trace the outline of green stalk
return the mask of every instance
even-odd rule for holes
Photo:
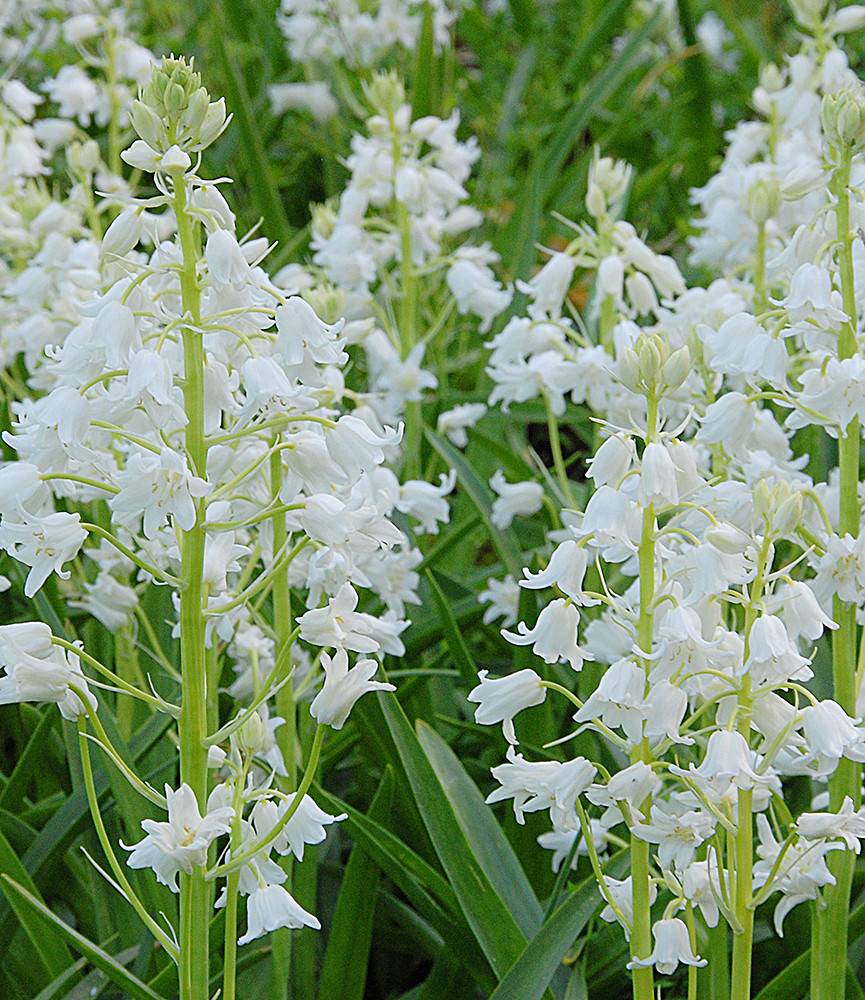
[[[737,804],[737,828],[733,851],[735,862],[735,888],[732,901],[735,914],[742,931],[733,934],[732,970],[730,994],[731,1000],[750,1000],[753,944],[754,912],[752,904],[753,876],[753,790],[739,789]],[[758,558],[756,575],[750,590],[745,613],[743,655],[744,663],[749,659],[750,634],[758,615],[758,609],[763,593],[771,541],[767,528]],[[749,743],[753,702],[750,676],[745,673],[738,696],[737,731]]]
[[[277,714],[285,720],[277,732],[277,739],[285,764],[287,776],[284,780],[289,791],[296,788],[297,732],[297,716],[292,684],[290,680],[277,691],[276,702]],[[291,597],[286,566],[274,576],[272,588],[273,610],[273,627],[276,640],[275,651],[276,662],[286,663],[294,637],[292,630]],[[291,972],[292,940],[290,932],[283,930],[273,935],[272,993],[274,1000],[288,995]],[[271,518],[274,556],[284,548],[288,540],[285,511],[276,511]],[[270,456],[270,479],[272,499],[277,502],[283,479],[282,452],[276,448]],[[291,857],[281,859],[281,866],[287,875],[286,888],[291,891],[293,876],[293,865]]]
[[[632,958],[645,959],[652,952],[650,891],[649,844],[631,834],[630,843],[633,922],[630,944]],[[651,653],[653,638],[653,605],[655,594],[655,544],[656,524],[654,506],[650,503],[643,511],[639,552],[639,615],[637,633],[638,646],[646,653]],[[653,1000],[654,990],[653,967],[632,969],[633,1000]],[[658,400],[653,391],[647,397],[647,427],[645,443],[650,444],[657,434]],[[632,763],[642,760],[647,763],[651,760],[651,752],[646,739],[631,752]],[[650,798],[640,806],[643,816],[648,817],[651,804]],[[646,689],[648,694],[649,661],[645,661]]]
[[[418,295],[417,277],[414,271],[410,217],[406,206],[393,195],[400,236],[400,269],[401,291],[399,318],[399,336],[402,361],[408,358],[416,342],[416,326]],[[421,473],[421,462],[422,414],[420,401],[407,401],[405,411],[404,452],[405,456],[404,479],[418,478]],[[390,123],[393,139],[394,184],[401,157],[401,152],[396,125],[391,112]]]
[[[766,311],[768,307],[768,301],[766,291],[766,278],[765,274],[766,264],[766,230],[765,223],[758,223],[757,232],[754,277],[754,312],[758,315]]]
[[[223,1000],[235,1000],[236,994],[237,926],[240,870],[230,874],[227,880],[225,915],[224,955],[223,970]],[[246,761],[237,780],[233,800],[234,814],[230,837],[231,850],[236,852],[242,842],[242,829],[243,795],[249,763]]]
[[[704,972],[707,985],[703,992],[707,1000],[727,1000],[730,990],[730,970],[727,925],[722,917],[715,928],[710,928],[708,932],[709,943],[708,952],[708,965]]]
[[[846,941],[855,856],[849,851],[831,852],[827,862],[836,879],[836,885],[824,888],[824,907],[815,907],[812,928],[811,991],[812,1000],[843,1000],[846,989],[846,961],[839,960],[838,943]],[[832,181],[836,198],[836,218],[839,243],[839,261],[843,306],[850,320],[841,327],[838,339],[838,357],[843,360],[857,354],[857,316],[853,267],[853,234],[851,230],[849,192],[852,150],[845,149]],[[839,627],[832,636],[832,649],[834,698],[849,715],[856,716],[856,686],[855,682],[857,631],[854,606],[841,601],[836,597],[833,603],[833,616]],[[859,420],[854,418],[839,439],[838,448],[840,480],[840,535],[858,536],[860,514],[858,497],[860,442]],[[861,766],[844,758],[829,782],[831,811],[837,810],[847,795],[857,808],[861,803]]]
[[[201,812],[205,812],[208,792],[206,744],[208,707],[206,672],[203,570],[205,547],[205,504],[200,498],[196,503],[196,520],[191,529],[181,534],[180,648],[182,684],[182,699],[179,729],[181,782],[188,784],[194,792]],[[211,890],[205,879],[203,870],[195,869],[191,875],[182,874],[180,888],[180,1000],[209,1000],[209,946],[208,929],[211,906]],[[186,326],[182,331],[184,366],[183,394],[186,417],[185,446],[191,470],[203,478],[206,474],[207,445],[204,439],[204,351],[201,334]],[[200,291],[197,279],[197,266],[200,255],[200,239],[196,224],[187,209],[188,195],[185,176],[179,171],[173,175],[175,212],[183,259],[180,275],[183,312],[196,324],[200,322]]]

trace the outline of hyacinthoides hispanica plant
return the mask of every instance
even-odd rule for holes
[[[346,164],[352,173],[337,203],[316,206],[312,219],[313,277],[332,285],[342,299],[353,341],[363,345],[367,370],[366,399],[381,421],[393,423],[405,417],[403,479],[415,480],[423,473],[421,463],[424,392],[446,390],[453,348],[464,354],[464,331],[459,329],[461,315],[478,318],[483,333],[511,301],[511,290],[501,286],[492,269],[499,259],[488,245],[468,242],[484,217],[469,202],[465,186],[479,153],[475,139],[458,140],[459,112],[444,120],[432,115],[414,119],[401,80],[391,72],[375,74],[364,91],[374,114],[365,122],[365,133],[354,134]],[[476,406],[462,415],[470,422],[484,412]]]
[[[549,808],[558,863],[587,852],[606,905],[602,917],[622,924],[630,944],[635,997],[653,996],[653,969],[667,976],[686,964],[688,997],[696,997],[702,940],[713,994],[750,997],[755,909],[778,892],[775,926],[799,903],[814,900],[816,944],[813,965],[814,995],[843,995],[843,978],[819,937],[824,920],[836,942],[846,936],[850,870],[865,824],[859,801],[859,763],[865,754],[855,663],[859,507],[856,311],[850,253],[849,165],[861,131],[862,86],[842,73],[823,101],[823,136],[811,137],[803,161],[761,165],[742,190],[741,213],[756,239],[743,276],[691,291],[621,222],[582,228],[563,254],[555,254],[531,283],[529,316],[514,318],[491,343],[492,402],[514,403],[542,394],[554,415],[564,411],[566,397],[589,404],[605,435],[589,466],[595,490],[582,513],[564,509],[544,571],[526,572],[520,586],[555,591],[533,626],[502,632],[509,642],[530,646],[547,667],[482,682],[471,694],[478,723],[502,723],[511,745],[489,802],[513,798],[516,815]],[[598,759],[528,761],[516,748],[514,715],[545,700],[551,690],[574,704],[576,729],[553,742],[556,746],[590,728],[606,737],[617,769]],[[812,481],[791,449],[799,430],[815,423],[841,438],[841,473],[834,485]],[[580,261],[596,268],[595,345],[562,312],[566,291]],[[836,700],[819,699],[807,688],[815,644],[827,628],[833,632]],[[588,209],[598,219],[599,190],[613,194],[627,172],[599,159],[590,175]],[[794,814],[785,800],[783,778],[805,775],[814,782],[813,810]],[[629,841],[630,873],[622,882],[603,874],[603,853]],[[779,218],[798,227],[791,252],[767,259]],[[558,663],[581,672],[585,660],[607,665],[597,684],[569,674]],[[559,446],[550,447],[563,497],[571,493]],[[706,226],[744,224],[724,216]],[[495,594],[503,615],[511,602]]]
[[[401,434],[340,411],[341,324],[325,325],[299,296],[286,297],[257,264],[269,249],[264,239],[237,242],[233,215],[215,183],[200,174],[201,154],[228,124],[223,101],[212,102],[191,65],[174,58],[163,60],[130,109],[138,139],[122,154],[125,162],[153,177],[155,195],[131,200],[106,234],[102,251],[116,261],[122,276],[82,306],[80,322],[44,362],[48,394],[17,404],[9,442],[20,460],[3,468],[0,545],[29,570],[23,592],[32,599],[52,574],[82,592],[82,604],[108,624],[133,614],[152,641],[165,674],[155,681],[118,655],[115,670],[39,621],[0,627],[3,702],[57,702],[64,717],[78,724],[84,783],[111,881],[177,966],[182,1000],[205,1000],[212,994],[209,928],[215,906],[226,911],[221,995],[236,996],[237,947],[279,928],[319,927],[318,920],[291,896],[291,857],[302,861],[305,844],[322,842],[326,826],[341,818],[323,812],[307,794],[317,771],[327,727],[340,728],[363,692],[393,687],[373,679],[380,654],[401,652],[403,592],[393,583],[389,560],[399,560],[405,536],[387,519],[395,500],[374,474]],[[153,869],[157,880],[179,894],[179,921],[152,914],[136,894],[101,815],[90,757],[92,743],[99,747],[141,796],[168,816],[143,822],[145,838],[127,847],[126,866]],[[176,718],[180,782],[161,793],[134,771],[112,744],[92,689],[104,689]],[[138,598],[148,586],[169,588],[176,608],[180,658],[176,667],[165,654]],[[147,255],[134,250],[154,211],[173,214],[175,233]],[[249,701],[220,718],[219,690],[227,648],[238,673],[229,693]],[[375,588],[388,609],[376,616],[358,610],[358,586]],[[99,563],[96,581],[81,578],[80,553]],[[239,899],[246,898],[246,931],[238,939]],[[296,701],[322,683],[307,712]],[[179,680],[179,703],[162,695],[175,681]],[[386,593],[372,581],[388,580]]]

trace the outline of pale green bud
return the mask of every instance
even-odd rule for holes
[[[336,212],[332,203],[328,202],[326,203],[319,203],[311,205],[311,226],[312,232],[323,239],[327,239],[332,235],[336,220]]]
[[[801,25],[812,30],[819,26],[822,20],[823,14],[827,5],[827,0],[790,0],[790,5],[796,19]]]
[[[822,102],[821,113],[824,136],[831,147],[839,151],[851,149],[855,152],[861,150],[865,142],[865,89],[858,83],[834,94],[825,95]]]
[[[780,203],[780,187],[777,181],[768,179],[758,179],[748,188],[745,198],[746,210],[750,219],[758,225],[763,225],[776,214]]]
[[[238,745],[241,750],[249,755],[253,755],[263,749],[264,745],[265,729],[264,724],[258,712],[254,711],[240,728],[237,735]]]
[[[619,354],[617,366],[617,373],[620,380],[630,391],[637,393],[641,391],[640,380],[640,369],[638,356],[632,348],[624,348]]]
[[[326,324],[334,324],[344,315],[345,295],[343,291],[329,284],[323,284],[316,287],[310,288],[301,292],[302,297],[310,304],[319,318]]]
[[[405,101],[405,91],[402,82],[394,71],[378,72],[365,87],[365,93],[370,106],[377,112],[386,117],[395,112]]]
[[[204,118],[199,130],[196,143],[194,149],[204,149],[217,139],[225,126],[227,117],[224,99],[220,98],[219,100],[208,105]]]
[[[784,74],[775,63],[770,62],[761,70],[759,78],[760,85],[767,93],[776,93],[784,88]]]
[[[687,346],[683,346],[672,353],[663,365],[661,375],[661,381],[667,391],[673,392],[680,387],[688,376],[691,368],[690,352]]]
[[[129,116],[134,129],[142,140],[153,149],[165,148],[166,143],[166,133],[162,118],[148,105],[141,100],[134,100],[130,108]]]

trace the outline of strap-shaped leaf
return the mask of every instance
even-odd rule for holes
[[[362,1000],[365,987],[379,881],[380,867],[359,844],[352,851],[345,869],[327,943],[318,990],[319,1000],[339,997],[343,1000]],[[368,811],[369,818],[385,823],[391,811],[394,787],[393,769],[387,767]]]
[[[538,933],[528,944],[523,953],[503,978],[489,1000],[539,1000],[561,964],[562,957],[572,945],[602,903],[594,876],[590,876],[553,913]],[[612,860],[607,869],[612,876],[622,875],[627,865],[627,857],[623,853]]]
[[[418,722],[416,727],[419,740],[452,808],[457,821],[475,857],[495,890],[509,909],[523,933],[529,938],[541,928],[543,911],[517,857],[490,809],[475,785],[452,750],[436,731],[424,722]]]
[[[161,996],[132,974],[111,955],[59,918],[35,896],[6,874],[2,874],[3,888],[14,892],[38,914],[64,937],[75,950],[88,959],[91,964],[102,971],[112,982],[123,990],[123,995],[138,1000],[165,1000]]]
[[[439,859],[456,894],[459,904],[474,935],[496,974],[502,976],[524,949],[526,938],[510,910],[497,893],[472,850],[437,777],[400,705],[395,698],[379,696],[382,711]]]

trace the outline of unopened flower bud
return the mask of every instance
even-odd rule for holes
[[[803,504],[801,492],[795,491],[777,507],[773,523],[773,529],[780,536],[789,536],[801,521]]]
[[[240,728],[237,735],[238,744],[241,750],[247,754],[252,755],[259,752],[264,746],[265,726],[259,714],[256,710],[249,717]]]
[[[690,352],[687,346],[683,346],[672,353],[663,365],[661,375],[661,380],[667,392],[673,392],[681,386],[689,374],[691,366]]]
[[[162,120],[151,108],[140,100],[134,100],[131,105],[129,113],[130,120],[136,132],[147,145],[154,149],[161,147],[164,143],[165,131]]]
[[[217,101],[209,104],[198,134],[197,140],[193,148],[197,150],[206,148],[218,138],[226,124],[227,116],[224,99],[221,98]]]
[[[325,324],[334,324],[344,315],[345,307],[345,293],[340,289],[326,283],[305,290],[301,293],[303,298],[310,304],[315,312]]]
[[[389,71],[377,73],[365,88],[366,97],[371,107],[377,112],[387,117],[395,112],[405,101],[405,92],[403,84],[395,72]]]
[[[865,88],[857,83],[837,93],[824,95],[821,112],[824,135],[829,145],[839,151],[849,149],[858,152],[865,144]]]
[[[131,250],[139,241],[142,230],[142,221],[140,213],[133,206],[123,210],[110,224],[103,237],[101,247],[101,254],[108,255],[123,256]]]
[[[823,13],[827,5],[827,0],[790,0],[790,5],[793,11],[795,17],[799,24],[806,28],[813,29],[820,25]]]
[[[784,85],[784,74],[775,63],[770,62],[760,71],[759,81],[760,87],[768,93],[776,93],[783,89]]]
[[[780,203],[780,188],[777,181],[768,179],[758,179],[748,188],[745,198],[746,210],[750,219],[758,225],[763,225],[776,214]]]

